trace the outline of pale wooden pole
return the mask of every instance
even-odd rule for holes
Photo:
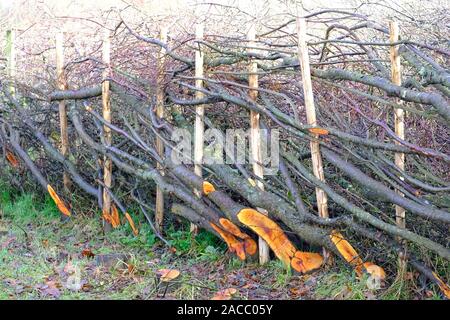
[[[156,109],[156,113],[158,118],[164,118],[164,77],[165,57],[166,51],[162,46],[158,54],[157,69]],[[155,217],[155,226],[158,232],[162,233],[162,227],[164,215],[164,196],[161,189],[158,185],[156,190]],[[164,144],[161,138],[157,136],[156,141],[157,151],[160,157],[164,157]],[[163,43],[167,43],[167,27],[161,27],[160,32],[160,39]],[[161,174],[164,175],[161,164],[158,163],[157,168],[160,169]]]
[[[301,67],[302,81],[304,94],[304,98],[306,111],[307,123],[312,126],[317,126],[316,112],[315,108],[312,84],[310,72],[309,56],[306,39],[306,32],[307,24],[305,18],[301,17],[297,18],[298,44],[298,53]],[[319,143],[318,141],[311,141],[310,144],[313,172],[316,178],[320,179],[321,181],[325,181],[322,160]],[[319,217],[325,218],[329,218],[327,199],[326,193],[321,188],[315,188]],[[324,249],[324,255],[329,258],[329,253]],[[318,138],[317,134],[314,138]]]
[[[390,48],[391,72],[391,79],[394,84],[400,86],[401,84],[401,64],[399,52],[399,45],[392,45]],[[395,133],[400,139],[405,140],[404,110],[396,107],[394,117]],[[396,220],[396,224],[401,228],[406,228],[406,213],[405,209],[397,205],[395,206]],[[390,34],[390,42],[393,43],[398,42],[400,37],[399,24],[391,20],[389,24]],[[401,171],[405,170],[405,153],[395,153],[395,164]],[[399,255],[399,266],[401,272],[405,271],[406,263],[404,251]],[[400,196],[405,196],[398,189],[397,192]],[[398,99],[397,103],[401,105],[402,101]],[[401,177],[399,178],[403,180],[405,178]]]
[[[394,45],[390,47],[391,73],[392,82],[396,85],[401,86],[401,67],[399,51],[399,45]],[[396,107],[394,116],[395,128],[395,132],[398,137],[403,140],[405,139],[404,111],[404,110]],[[399,26],[397,22],[392,21],[389,23],[390,31],[390,42],[394,43],[399,41]],[[405,209],[397,205],[396,206],[396,217],[397,225],[403,228],[405,227]],[[405,153],[395,153],[395,164],[401,171],[405,170]],[[400,103],[402,101],[397,101]]]
[[[250,139],[251,159],[254,175],[262,180],[264,176],[264,169],[262,164],[263,162],[261,148],[260,114],[254,111],[250,111]],[[250,58],[249,69],[249,76],[248,83],[250,88],[255,88],[249,90],[249,95],[252,100],[256,101],[258,94],[258,84],[257,63],[254,59]],[[259,246],[259,261],[262,266],[270,260],[270,253],[268,245],[260,236],[258,240]],[[256,32],[254,23],[252,24],[248,33],[248,45],[249,49],[247,51],[250,55],[256,51],[251,47],[255,47]],[[264,190],[264,184],[258,179],[256,185],[259,189]],[[267,211],[261,208],[257,208],[258,211],[266,215],[269,215]]]
[[[195,108],[196,115],[194,133],[194,171],[198,176],[202,177],[202,170],[204,138],[204,105],[200,105]],[[200,43],[196,43],[195,60],[195,78],[196,76],[195,84],[196,88],[203,88],[203,79],[199,79],[204,77],[204,55],[201,49]],[[195,33],[196,37],[196,41],[202,41],[204,34],[204,26],[200,22],[196,27]],[[198,232],[198,228],[195,224],[191,224],[191,232],[195,234]],[[196,99],[200,99],[204,97],[203,93],[199,91],[196,91],[195,96]],[[196,195],[201,198],[201,190],[195,190]]]
[[[15,38],[15,29],[11,29],[6,31],[6,45],[7,67],[7,75],[12,83],[14,80],[16,73],[16,59]],[[15,95],[15,89],[13,84],[11,84],[10,87],[10,91],[13,96]]]
[[[64,71],[64,36],[63,32],[58,32],[55,39],[56,45],[56,61],[57,81],[57,85],[58,89],[63,90],[67,89],[66,81]],[[61,137],[61,145],[60,150],[62,155],[65,157],[68,155],[69,148],[69,144],[68,127],[66,105],[64,100],[60,100],[59,105],[60,131]],[[63,177],[63,182],[66,192],[69,192],[70,186],[70,179],[68,173],[64,170]]]
[[[111,61],[110,57],[111,45],[110,34],[109,30],[105,30],[102,51],[102,58],[105,68],[103,73],[102,90],[102,108],[104,120],[110,123],[112,120],[110,98],[110,82],[106,80],[109,76],[110,65]],[[103,182],[106,188],[111,188],[112,182],[112,162],[111,157],[105,156],[103,166]],[[111,217],[111,196],[105,188],[103,191],[103,217]],[[106,126],[103,127],[104,133],[104,141],[107,146],[110,146],[112,142],[112,136],[111,129]],[[111,224],[104,218],[104,227],[105,231],[109,231],[111,228]]]

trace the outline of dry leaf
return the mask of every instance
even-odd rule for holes
[[[59,298],[61,294],[60,290],[56,287],[54,283],[50,282],[49,281],[46,285],[41,288],[40,289],[40,290],[44,295],[51,296],[55,298]]]
[[[6,150],[6,158],[11,165],[12,167],[17,168],[19,165],[19,163],[17,159],[14,155],[13,153],[8,150]]]
[[[91,258],[95,256],[95,254],[89,249],[84,249],[81,254],[82,254],[82,256],[89,258]]]
[[[176,269],[161,269],[157,271],[157,274],[160,275],[160,280],[163,282],[168,282],[176,278],[180,275],[180,271]]]
[[[233,288],[226,288],[228,289],[221,290],[217,292],[211,300],[229,300],[237,293],[237,289]]]

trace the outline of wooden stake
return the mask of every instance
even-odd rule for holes
[[[391,72],[392,82],[396,85],[401,86],[401,67],[399,51],[399,46],[395,45],[390,47]],[[394,117],[395,127],[395,132],[398,137],[403,140],[405,139],[404,112],[404,109],[396,108]],[[397,22],[390,21],[389,25],[390,29],[390,42],[394,43],[399,41],[399,26]],[[395,206],[396,212],[396,222],[399,227],[405,228],[405,209],[397,205]],[[405,153],[395,153],[395,164],[401,171],[405,170]],[[398,192],[402,197],[403,193]],[[398,101],[399,105],[402,101]],[[403,177],[400,178],[403,180]]]
[[[161,48],[158,54],[157,69],[156,109],[156,113],[158,118],[164,118],[164,75],[165,53],[165,49]],[[155,227],[158,232],[162,233],[162,227],[164,215],[164,196],[161,188],[157,185],[156,194],[156,201],[155,208],[156,206],[155,217]],[[156,145],[159,156],[164,157],[164,144],[161,138],[157,136],[156,141]],[[160,39],[163,43],[167,43],[167,27],[162,27],[160,31]],[[163,172],[162,167],[158,162],[157,168],[160,169],[160,173],[164,176],[164,170]]]
[[[110,96],[110,81],[105,80],[109,75],[110,61],[110,50],[111,46],[109,30],[105,30],[103,42],[102,58],[105,65],[105,69],[103,73],[102,92],[102,102],[103,116],[104,120],[111,123],[112,119],[111,113]],[[112,182],[112,161],[109,157],[105,156],[103,166],[103,182],[106,188],[111,188]],[[103,191],[103,217],[111,217],[111,197],[105,188]],[[104,125],[104,141],[107,146],[110,146],[112,142],[112,136],[111,129]],[[111,231],[111,224],[104,219],[104,231]]]
[[[200,105],[195,108],[196,113],[194,133],[194,170],[197,175],[201,177],[202,175],[203,150],[204,132],[204,105]],[[203,78],[204,72],[204,55],[202,51],[201,52],[200,42],[195,45],[197,46],[195,54],[195,78]],[[204,32],[204,28],[203,24],[196,24],[196,41],[203,41]],[[199,79],[196,79],[195,84],[196,88],[203,88],[203,80]],[[195,234],[198,232],[198,228],[195,224],[191,224],[191,232]],[[199,91],[196,91],[195,96],[196,99],[200,99],[204,97],[203,93]],[[200,198],[201,196],[201,190],[195,190],[196,195]]]
[[[297,19],[298,37],[298,52],[301,68],[305,104],[307,120],[308,125],[317,126],[316,114],[310,70],[308,50],[306,40],[306,30],[307,26],[305,18],[301,17]],[[321,156],[319,142],[311,140],[310,145],[313,170],[315,176],[322,181],[325,181]],[[329,217],[327,202],[327,194],[321,189],[316,187],[316,196],[319,216],[325,218]],[[330,256],[328,252],[324,248],[324,254],[327,259]],[[317,134],[315,138],[319,137]]]
[[[399,51],[399,45],[390,46],[391,76],[392,82],[396,85],[401,86],[401,65]],[[394,117],[395,133],[400,139],[405,140],[404,110],[396,107]],[[406,228],[406,213],[405,209],[397,205],[395,206],[396,218],[396,224],[401,228]],[[390,35],[390,42],[394,43],[399,41],[399,26],[397,22],[392,21],[389,23]],[[402,277],[405,275],[407,262],[406,259],[406,243],[404,246],[404,251],[400,253],[398,263],[399,261],[399,271],[398,276]],[[405,170],[405,153],[395,153],[395,164],[401,171]],[[399,190],[395,191],[401,196],[405,196]],[[399,98],[396,102],[400,105],[402,102]],[[399,178],[403,180],[405,178],[401,177]],[[395,144],[399,144],[396,140]]]
[[[57,85],[58,89],[62,90],[66,90],[67,86],[65,77],[64,72],[64,36],[63,32],[58,32],[55,39],[56,45],[56,61],[57,81]],[[68,127],[67,120],[67,114],[65,101],[61,100],[59,103],[60,132],[61,136],[61,145],[60,150],[62,155],[65,157],[68,155],[69,147]],[[68,173],[65,171],[63,174],[63,182],[66,193],[70,191],[70,179]]]
[[[262,158],[261,147],[260,114],[254,111],[250,111],[250,140],[251,158],[254,174],[259,178],[263,179],[264,175],[263,160]],[[262,266],[270,260],[270,251],[268,245],[260,236],[258,240],[259,244],[259,261]],[[257,89],[258,85],[257,64],[254,59],[250,59],[249,70],[249,87]],[[248,47],[254,47],[256,36],[255,25],[252,24],[248,33]],[[259,91],[250,89],[249,91],[249,95],[252,100],[256,101]],[[258,180],[256,184],[259,189],[264,190],[264,184]],[[261,208],[256,209],[264,215],[268,215],[267,211]],[[255,53],[254,49],[248,49],[248,54]]]
[[[14,80],[16,73],[16,69],[15,36],[15,30],[11,29],[6,31],[6,45],[7,67],[7,75],[12,83]],[[15,95],[15,89],[13,84],[11,84],[10,87],[10,91],[13,96]]]

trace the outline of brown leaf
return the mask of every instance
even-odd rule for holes
[[[228,289],[221,290],[217,292],[211,300],[229,300],[237,293],[237,289],[233,288],[226,288]]]
[[[16,157],[15,157],[13,153],[8,150],[6,150],[6,158],[12,167],[17,168],[19,165],[19,163]]]
[[[176,253],[177,251],[178,250],[174,247],[171,247],[169,250],[171,251],[169,252]]]
[[[176,278],[180,275],[180,271],[176,269],[161,269],[157,271],[157,274],[160,275],[160,280],[163,282],[168,282]]]
[[[59,291],[60,284],[54,281],[45,281],[47,282],[43,285],[40,285],[39,289],[42,294],[46,296],[51,296],[55,298],[59,298],[61,294],[60,289]]]
[[[132,264],[128,264],[127,267],[129,273],[133,273],[136,269],[134,265]]]
[[[92,258],[96,255],[89,249],[87,248],[83,250],[81,254],[83,254],[81,255],[88,258]]]

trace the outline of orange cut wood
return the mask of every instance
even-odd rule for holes
[[[71,216],[71,213],[64,203],[59,197],[51,186],[52,185],[47,185],[47,189],[49,194],[55,203],[59,211],[63,214],[67,216]]]
[[[139,232],[137,228],[135,226],[134,222],[131,217],[127,212],[125,212],[125,216],[128,222],[129,223],[133,233],[136,236],[138,236]]]
[[[322,256],[321,255],[317,253],[307,252],[296,251],[294,256],[291,261],[291,264],[292,268],[298,272],[306,273],[313,270],[318,269],[322,265],[324,260]]]
[[[255,232],[257,234],[266,241],[277,257],[287,266],[291,266],[291,259],[297,250],[279,226],[272,220],[256,210],[249,208],[245,208],[240,211],[237,216],[239,221]]]
[[[118,228],[116,227],[120,226],[120,218],[118,210],[116,206],[114,205],[112,205],[111,208],[112,213],[111,214],[111,226],[112,224],[113,228]]]
[[[379,267],[379,266],[374,264],[371,262],[364,262],[363,265],[367,273],[374,277],[377,277],[383,280],[386,278],[386,274],[383,268]]]
[[[439,287],[446,297],[446,298],[450,299],[450,287],[441,279],[440,278],[435,272],[432,272],[433,275],[437,281]]]
[[[321,128],[315,127],[317,128],[312,128],[308,129],[309,132],[314,134],[321,135],[328,135],[329,133],[329,131],[323,128]]]
[[[216,191],[214,187],[210,182],[204,181],[203,184],[203,192],[205,195],[209,195],[208,194],[213,192]]]
[[[228,232],[222,229],[213,223],[211,221],[210,224],[215,231],[221,236],[226,243],[231,253],[236,253],[236,254],[240,260],[244,261],[246,257],[245,252],[244,243],[237,240],[235,236]]]
[[[245,252],[251,256],[257,253],[258,249],[258,248],[257,244],[255,240],[249,237],[249,238],[244,239],[244,244]]]
[[[359,255],[356,251],[350,244],[343,236],[343,235],[335,230],[333,230],[330,235],[331,240],[336,247],[339,252],[345,260],[353,266],[354,266],[356,271],[358,275],[362,275],[362,268],[363,262]]]
[[[19,163],[16,157],[15,157],[13,153],[8,150],[6,150],[6,158],[12,167],[17,168],[19,165]]]
[[[111,214],[107,213],[104,209],[102,213],[102,215],[103,219],[109,223],[112,224],[112,218]]]
[[[241,231],[238,226],[236,226],[233,222],[228,219],[224,218],[220,218],[219,221],[221,225],[225,230],[242,239],[248,238],[249,236]]]
[[[237,237],[244,240],[244,244],[245,252],[249,254],[249,255],[253,255],[255,254],[257,250],[257,246],[256,241],[255,241],[248,235],[240,230],[238,226],[236,226],[233,222],[228,219],[224,218],[220,218],[219,221],[224,230],[225,230]]]

